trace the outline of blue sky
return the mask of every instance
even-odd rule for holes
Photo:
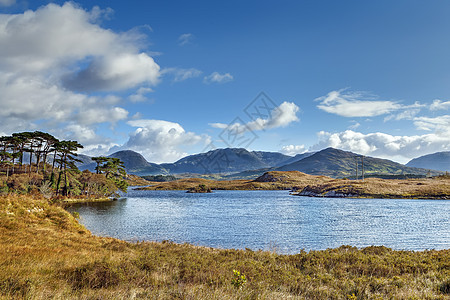
[[[85,145],[85,154],[98,155],[124,149],[139,151],[151,162],[172,162],[186,155],[224,147],[246,147],[250,150],[279,151],[291,155],[329,146],[406,163],[411,158],[438,151],[450,151],[450,2],[446,1],[200,1],[40,1],[0,0],[0,105],[0,134],[29,130],[45,130],[62,139],[75,139]]]

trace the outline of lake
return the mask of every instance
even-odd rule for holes
[[[288,195],[289,191],[215,191],[210,194],[190,194],[183,191],[139,191],[131,190],[122,199],[113,202],[78,205],[68,208],[70,212],[77,211],[81,217],[80,222],[96,235],[113,237],[130,241],[158,241],[169,240],[174,242],[221,248],[249,248],[253,250],[273,250],[279,253],[293,254],[302,250],[318,250],[346,245],[361,247],[373,245],[382,245],[398,250],[450,249],[450,201],[441,200],[313,198]]]

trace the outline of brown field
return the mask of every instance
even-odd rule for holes
[[[60,207],[48,203],[46,199],[27,196],[0,197],[0,299],[450,299],[450,250],[413,252],[409,251],[396,251],[383,247],[371,247],[360,249],[348,246],[320,251],[300,252],[295,255],[279,255],[274,252],[243,250],[222,250],[168,242],[158,243],[150,242],[130,243],[110,238],[96,237],[78,223],[74,217]]]
[[[332,191],[350,195],[354,197],[381,198],[414,198],[437,199],[450,199],[450,176],[444,176],[420,179],[406,179],[402,180],[369,178],[363,181],[359,180],[334,179],[329,177],[308,175],[297,171],[271,171],[254,180],[230,180],[232,181],[211,180],[198,178],[182,179],[170,182],[158,183],[142,189],[149,190],[187,190],[203,184],[213,190],[288,190],[292,189],[300,191],[307,187],[307,190],[313,192],[319,196],[323,196]]]

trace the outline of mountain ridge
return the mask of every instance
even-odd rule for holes
[[[358,176],[361,176],[362,169],[361,160],[361,155],[351,152],[329,147],[320,151],[300,154],[293,157],[278,152],[250,151],[243,148],[226,148],[211,150],[207,152],[187,156],[173,163],[154,164],[149,162],[140,154],[131,150],[122,150],[109,155],[123,160],[128,173],[139,175],[153,175],[182,174],[186,177],[203,176],[210,174],[226,179],[253,179],[268,171],[298,171],[313,175],[323,175],[337,178],[342,177],[356,177],[356,160],[359,156]],[[429,173],[429,169],[411,167],[385,159],[364,156],[364,164],[365,174],[389,175],[414,174],[425,175]],[[96,163],[81,154],[84,163],[79,165],[81,169],[94,169]],[[433,175],[440,174],[436,171],[432,171]]]
[[[443,171],[450,171],[450,151],[441,151],[443,152],[438,152],[426,155],[421,156],[413,159],[406,164],[406,166],[421,168],[436,170]]]

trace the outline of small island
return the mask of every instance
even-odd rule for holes
[[[192,187],[188,188],[187,193],[212,193],[212,191],[210,187],[208,187],[204,184],[199,184],[198,186],[194,187]]]

